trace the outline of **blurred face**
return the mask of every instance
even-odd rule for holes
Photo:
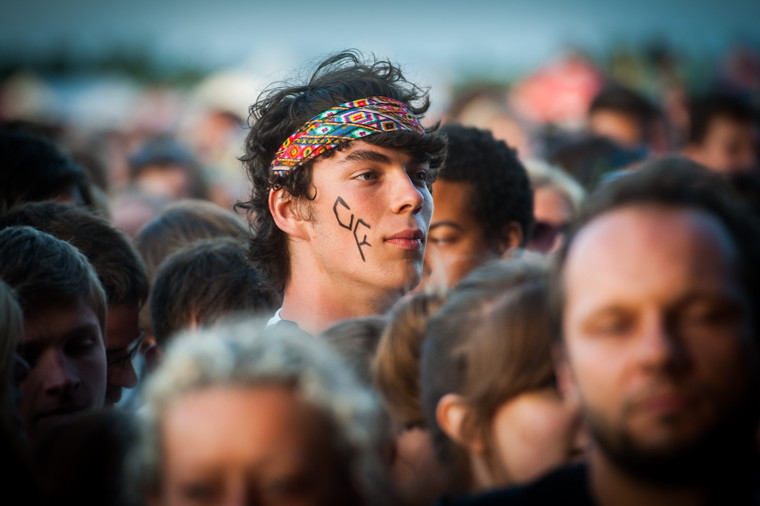
[[[141,334],[138,321],[139,311],[137,305],[122,304],[109,306],[106,321],[106,333],[107,379],[106,402],[110,406],[120,400],[123,388],[133,388],[137,383],[137,376],[132,361],[139,347]]]
[[[51,425],[61,420],[89,409],[103,407],[106,385],[106,363],[103,339],[98,319],[90,307],[81,301],[70,306],[53,305],[27,316],[24,322],[24,336],[19,345],[19,353],[29,364],[31,369],[28,375],[21,383],[23,397],[17,408],[17,413],[23,421],[24,430],[30,439],[34,440]]]
[[[162,489],[152,503],[170,505],[286,505],[291,506],[345,504],[350,488],[347,477],[338,471],[339,462],[331,445],[330,429],[318,413],[298,399],[290,390],[276,386],[254,387],[218,387],[193,392],[174,402],[164,414],[161,430],[163,440],[162,457]]]
[[[534,195],[534,224],[533,235],[527,249],[543,252],[553,252],[559,249],[564,241],[565,231],[573,219],[571,206],[566,197],[555,189],[548,187],[536,188]]]
[[[153,195],[171,200],[176,200],[192,197],[191,193],[192,177],[188,168],[180,164],[172,163],[152,165],[142,168],[136,180],[137,187],[142,191],[150,195]]]
[[[726,117],[717,116],[711,123],[706,136],[702,144],[698,146],[693,146],[690,153],[694,160],[712,169],[722,172],[745,172],[753,169],[757,162],[756,156],[757,142],[757,132],[751,124],[738,122]]]
[[[623,146],[634,148],[638,147],[642,142],[642,135],[637,121],[632,117],[615,111],[607,110],[598,110],[591,115],[589,119],[589,126],[592,132],[596,134],[610,139]]]
[[[747,400],[754,376],[753,370],[754,350],[748,302],[736,276],[734,247],[722,225],[710,216],[696,210],[655,207],[630,207],[611,211],[595,219],[581,231],[571,247],[565,265],[565,299],[563,323],[566,356],[574,389],[579,396],[590,430],[605,454],[630,462],[664,463],[697,447],[748,404]]]
[[[583,442],[580,427],[580,418],[577,406],[562,400],[555,388],[546,388],[525,392],[503,404],[494,415],[492,422],[492,440],[500,463],[510,484],[530,481],[539,477],[553,468],[565,463],[573,457],[581,455],[583,451]]]
[[[367,290],[406,293],[418,284],[422,273],[422,263],[433,204],[426,182],[429,165],[427,161],[414,160],[407,152],[377,147],[359,140],[343,151],[337,151],[329,158],[317,161],[313,167],[312,181],[317,197],[307,203],[311,216],[307,249],[316,258],[320,271],[314,273],[315,277],[342,294],[351,289],[357,295]]]
[[[473,189],[472,184],[467,182],[452,182],[437,180],[433,185],[434,210],[425,257],[424,279],[421,287],[449,287],[454,285],[473,269],[488,260],[498,255],[485,236],[482,225],[474,216],[471,201]]]
[[[396,490],[406,504],[433,504],[435,500],[447,491],[449,474],[444,464],[436,458],[429,431],[419,428],[401,429],[395,439],[395,453],[393,463],[390,470],[390,475]]]

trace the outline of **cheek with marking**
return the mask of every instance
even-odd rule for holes
[[[361,218],[356,218],[349,205],[339,196],[334,203],[333,210],[337,222],[340,227],[352,232],[354,238],[361,257],[362,261],[366,262],[363,247],[371,247],[371,245],[367,240],[368,237],[366,231],[372,227]]]

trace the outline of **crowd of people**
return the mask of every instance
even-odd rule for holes
[[[70,155],[38,125],[13,121],[0,125],[0,439],[8,504],[203,505],[637,505],[760,504],[760,321],[760,116],[749,96],[723,89],[688,98],[687,121],[677,123],[662,105],[621,83],[606,82],[589,101],[583,129],[569,131],[557,123],[530,129],[509,96],[491,87],[466,93],[441,118],[429,118],[429,91],[409,81],[396,63],[347,50],[326,58],[306,79],[275,83],[252,101],[240,161],[249,181],[246,197],[231,205],[207,183],[198,155],[175,138],[152,138],[128,157],[129,186],[115,198],[97,180],[98,171]]]

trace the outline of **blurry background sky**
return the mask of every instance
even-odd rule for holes
[[[459,99],[478,87],[494,86],[531,135],[548,124],[572,131],[582,130],[589,101],[606,82],[619,82],[644,94],[683,130],[686,98],[713,88],[728,89],[760,104],[760,0],[642,0],[622,2],[595,0],[467,0],[351,2],[340,1],[180,0],[0,0],[0,123],[20,121],[44,127],[60,144],[94,159],[102,168],[103,190],[113,195],[130,185],[128,158],[146,142],[158,136],[172,137],[189,146],[212,180],[220,181],[232,201],[248,188],[238,160],[243,146],[248,109],[264,86],[301,70],[305,77],[325,55],[351,47],[399,62],[412,82],[431,87],[432,108],[426,122],[452,114]]]
[[[415,68],[430,68],[454,73],[502,76],[530,70],[566,47],[577,47],[599,55],[612,47],[658,38],[683,51],[714,55],[736,40],[759,42],[760,0],[644,0],[621,2],[598,0],[500,0],[436,1],[386,0],[379,2],[318,1],[202,0],[134,0],[118,2],[99,0],[2,0],[0,10],[0,58],[5,61],[39,57],[65,51],[74,56],[101,56],[115,50],[148,52],[162,64],[171,66],[179,64],[208,69],[241,64],[264,75],[299,66],[321,55],[351,46],[395,59]]]

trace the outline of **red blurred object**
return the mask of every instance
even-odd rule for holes
[[[554,123],[565,128],[574,129],[580,128],[584,123],[588,108],[593,98],[603,86],[603,76],[596,66],[580,55],[568,55],[541,68],[514,86],[510,98],[512,105],[523,115],[536,123]]]

